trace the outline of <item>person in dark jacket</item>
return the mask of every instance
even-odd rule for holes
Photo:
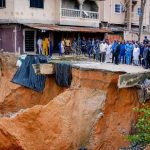
[[[143,44],[147,45],[148,43],[149,45],[149,41],[147,37],[147,36],[145,36],[143,42]]]
[[[81,42],[81,49],[83,54],[87,53],[86,52],[86,41],[84,37],[83,38]]]
[[[140,52],[139,61],[140,65],[142,65],[142,61],[143,55],[144,47],[143,43],[138,44],[141,46],[139,46],[140,48]]]
[[[91,58],[92,50],[92,42],[90,38],[89,38],[87,42],[87,46],[89,58]]]
[[[123,64],[125,63],[125,42],[121,42],[120,47],[119,61],[122,65]]]
[[[119,61],[120,48],[120,43],[118,41],[118,45],[117,43],[116,48],[114,52],[115,64],[118,65]]]
[[[149,58],[148,58],[150,51],[149,52],[149,47],[150,46],[146,45],[143,52],[144,64],[144,69],[148,69],[149,66],[148,61],[149,63]]]
[[[116,49],[116,47],[118,43],[118,41],[114,40],[114,41],[112,45],[112,63],[114,63],[115,56],[114,53]]]

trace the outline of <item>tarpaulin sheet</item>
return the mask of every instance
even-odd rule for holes
[[[62,61],[61,63],[56,63],[55,66],[56,75],[55,73],[56,82],[59,86],[68,87],[71,85],[72,77],[72,65],[69,63],[64,62],[64,64]]]
[[[18,68],[18,69],[12,80],[12,82],[26,87],[34,90],[38,92],[42,92],[45,86],[46,76],[40,75],[36,75],[32,66],[32,64],[45,63],[47,62],[45,58],[45,57],[40,56],[36,56],[28,55],[25,59],[25,60],[22,64],[20,68]]]

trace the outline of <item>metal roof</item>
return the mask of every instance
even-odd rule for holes
[[[58,31],[67,32],[80,32],[95,33],[106,33],[111,32],[110,30],[97,28],[85,27],[68,26],[66,26],[52,25],[46,24],[23,24],[26,26],[32,28],[43,30],[53,31],[57,31],[60,32]]]

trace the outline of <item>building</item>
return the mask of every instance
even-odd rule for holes
[[[141,0],[106,0],[100,2],[100,23],[101,27],[111,29],[113,32],[113,34],[109,34],[108,37],[111,40],[116,39],[120,39],[124,38],[126,40],[137,40],[138,38],[137,34],[139,26],[139,17],[141,8],[140,3],[141,5]],[[144,27],[144,31],[142,36],[146,36],[145,35],[149,36],[150,30],[149,32],[150,20],[150,9],[149,11],[150,1],[148,0],[145,8],[143,25]]]
[[[100,13],[100,2],[93,0],[94,1],[88,0],[31,0],[0,0],[0,50],[2,49],[5,51],[19,53],[32,53],[36,52],[37,46],[36,42],[37,42],[38,37],[42,36],[49,37],[52,41],[55,52],[59,51],[58,50],[58,42],[63,38],[71,38],[79,36],[92,37],[103,39],[107,30],[103,29],[99,29]]]

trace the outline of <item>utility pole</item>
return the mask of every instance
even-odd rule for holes
[[[132,13],[131,15],[132,9],[132,1],[130,0],[125,0],[124,2],[125,6],[125,10],[126,8],[125,13],[125,23],[126,21],[128,31],[131,31],[131,22],[132,16],[131,18]]]
[[[143,25],[144,13],[145,7],[147,0],[141,0],[141,8],[139,16],[139,27],[138,40],[139,42],[141,40],[141,36],[143,31]]]

